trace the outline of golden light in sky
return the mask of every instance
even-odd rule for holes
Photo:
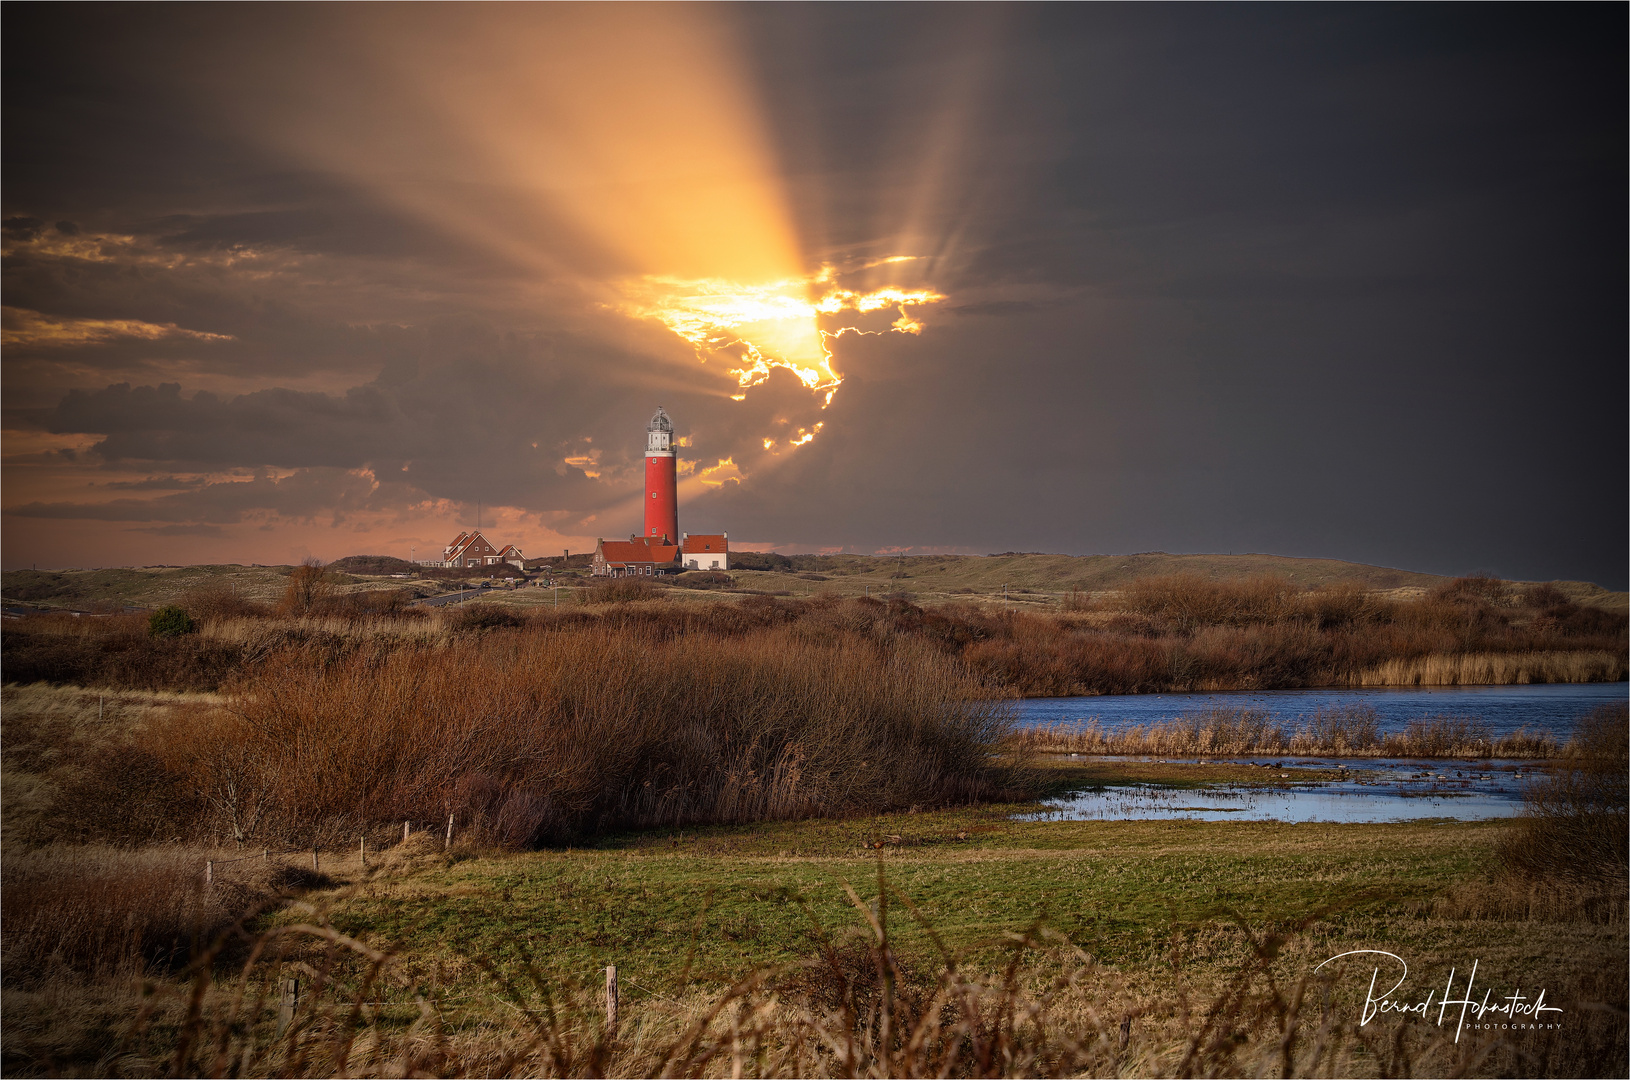
[[[719,356],[736,365],[727,369],[742,389],[764,382],[774,367],[786,368],[811,390],[825,392],[824,408],[843,379],[834,367],[829,341],[844,333],[921,332],[922,324],[907,309],[939,302],[945,297],[930,289],[883,288],[862,292],[838,286],[833,268],[824,266],[818,274],[752,285],[714,278],[694,280],[649,276],[624,284],[626,314],[658,320],[693,346],[700,361]],[[898,316],[885,331],[868,331],[852,325],[829,326],[846,313],[865,314],[892,307]],[[810,441],[819,425],[790,444],[801,445]],[[907,256],[890,258],[887,262],[909,261]]]

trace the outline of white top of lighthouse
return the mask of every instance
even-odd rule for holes
[[[660,405],[647,427],[647,455],[658,454],[671,456],[673,452],[673,423]]]

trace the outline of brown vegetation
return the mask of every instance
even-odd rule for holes
[[[1320,709],[1303,726],[1292,729],[1275,722],[1267,710],[1219,707],[1160,722],[1110,732],[1096,721],[1021,730],[1010,741],[1014,747],[1030,753],[1072,753],[1188,757],[1262,755],[1279,756],[1479,758],[1533,759],[1555,757],[1565,750],[1551,735],[1523,730],[1494,738],[1487,724],[1474,718],[1441,716],[1409,722],[1404,732],[1381,734],[1377,712],[1367,705]]]
[[[742,639],[773,626],[804,625],[813,633],[881,643],[917,640],[948,656],[996,691],[1028,696],[1372,685],[1432,685],[1623,680],[1630,637],[1622,615],[1572,604],[1551,586],[1526,587],[1480,578],[1458,580],[1416,600],[1394,600],[1347,586],[1303,590],[1277,578],[1228,583],[1182,575],[1137,581],[1119,603],[1080,596],[1054,614],[956,603],[922,608],[907,597],[794,599],[760,595],[714,603],[664,604],[667,587],[639,577],[599,581],[583,592],[584,605],[505,616],[437,614],[452,634],[522,620],[540,628],[590,625],[670,636],[699,633]],[[294,643],[320,622],[347,639],[378,638],[376,628],[419,615],[403,590],[339,592],[324,583],[321,567],[302,567],[291,578],[282,607],[308,613],[296,619],[263,618],[264,610],[214,593],[200,594],[189,611],[203,623],[204,634],[167,642],[134,643],[126,619],[34,616],[6,623],[6,679],[136,687],[210,689],[267,655],[265,649],[230,649],[219,628],[230,625],[235,640],[254,636],[242,627],[255,620]]]
[[[87,821],[131,801],[96,785],[137,783],[162,792],[171,830],[243,843],[320,840],[401,822],[457,819],[460,828],[506,846],[529,846],[617,828],[798,818],[940,804],[992,796],[1007,782],[990,758],[1012,723],[1004,703],[988,700],[946,659],[910,641],[882,648],[851,640],[824,641],[794,629],[769,630],[726,650],[709,637],[589,628],[523,633],[498,628],[464,649],[394,642],[332,656],[310,646],[278,650],[235,687],[229,708],[172,709],[151,719],[118,749],[123,768],[89,770],[81,795],[95,806],[72,808]]]
[[[1529,878],[1558,878],[1624,885],[1630,849],[1630,720],[1630,706],[1601,706],[1584,719],[1561,764],[1526,791],[1523,826],[1501,853],[1508,869]]]
[[[484,973],[482,998],[505,1008],[499,1017],[426,994],[399,957],[315,919],[276,923],[255,933],[232,924],[188,965],[188,980],[152,984],[139,1009],[118,1025],[117,1052],[100,1060],[103,1075],[264,1076],[1015,1076],[1621,1075],[1626,1023],[1613,971],[1598,985],[1556,986],[1552,999],[1583,1001],[1564,1031],[1533,1032],[1520,1039],[1423,1023],[1364,1027],[1351,1007],[1332,1008],[1332,979],[1306,973],[1310,962],[1300,940],[1311,920],[1278,929],[1228,928],[1211,943],[1232,955],[1231,976],[1206,978],[1173,965],[1158,996],[1132,989],[1125,977],[1040,923],[1006,935],[995,970],[982,970],[942,945],[938,963],[913,963],[896,950],[890,922],[908,916],[933,931],[908,898],[890,887],[879,865],[877,894],[868,902],[846,885],[861,930],[835,933],[814,922],[812,955],[801,962],[746,971],[720,991],[688,986],[678,997],[648,994],[624,998],[617,1027],[607,1022],[596,987],[555,984],[527,958],[518,973],[491,956],[469,958]],[[7,1074],[34,1073],[50,1063],[7,1039]],[[285,1019],[276,990],[287,974],[300,978],[301,999]]]

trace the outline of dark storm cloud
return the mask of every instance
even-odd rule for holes
[[[759,474],[692,499],[681,522],[800,545],[936,545],[987,550],[1260,550],[1351,558],[1428,570],[1626,581],[1624,7],[769,5],[723,9],[741,36],[809,260],[924,255],[923,280],[949,295],[920,338],[845,336],[835,350],[844,379],[818,438]],[[611,317],[554,280],[557,265],[605,275],[610,262],[527,191],[490,180],[460,190],[510,244],[288,154],[241,116],[288,114],[286,98],[333,86],[359,40],[388,52],[395,9],[69,9],[10,9],[5,14],[5,304],[68,339],[7,340],[5,411],[11,429],[93,438],[83,468],[194,472],[273,467],[297,473],[92,506],[32,495],[8,514],[154,523],[154,529],[215,529],[264,515],[399,514],[422,499],[481,499],[538,512],[608,513],[638,481],[639,430],[657,400],[668,406],[704,467],[805,416],[809,397],[781,371],[739,403],[726,401],[670,336]],[[450,149],[405,101],[381,145]],[[468,19],[547,19],[552,13],[479,8]]]
[[[109,522],[235,524],[260,514],[298,522],[332,518],[342,523],[348,514],[398,510],[405,503],[423,500],[423,493],[407,484],[387,476],[381,480],[359,472],[335,469],[301,469],[281,478],[270,476],[203,484],[195,489],[150,499],[121,498],[100,503],[32,502],[7,510],[16,517]]]

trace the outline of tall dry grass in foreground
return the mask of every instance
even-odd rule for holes
[[[1110,732],[1098,720],[1018,731],[1011,737],[1008,744],[1023,752],[1192,757],[1262,755],[1296,755],[1342,757],[1507,758],[1524,759],[1556,757],[1565,750],[1550,734],[1522,730],[1495,738],[1489,724],[1475,718],[1442,716],[1410,721],[1404,732],[1382,733],[1374,707],[1359,705],[1318,710],[1300,726],[1292,728],[1276,722],[1267,710],[1227,707],[1208,709],[1169,720]]]
[[[176,846],[129,849],[97,844],[78,846],[59,844],[30,850],[8,851],[0,865],[0,919],[4,925],[4,966],[7,985],[40,983],[68,973],[94,978],[137,977],[147,973],[185,970],[204,949],[254,905],[310,880],[310,875],[282,864],[245,863],[231,878],[206,889],[200,869],[207,857],[221,852]]]
[[[204,808],[198,820],[176,826],[238,842],[331,840],[404,820],[456,823],[502,846],[524,847],[612,829],[839,815],[968,801],[1000,795],[1010,779],[991,758],[1012,727],[1008,705],[988,699],[944,657],[911,643],[885,648],[846,640],[823,641],[786,629],[729,644],[701,636],[663,640],[647,634],[592,629],[573,632],[497,632],[452,648],[405,645],[328,661],[304,651],[277,653],[238,686],[227,709],[178,712],[154,719],[136,740]]]
[[[256,932],[232,929],[194,959],[190,980],[153,982],[96,1069],[101,1075],[278,1076],[1011,1076],[1622,1075],[1626,1024],[1619,1000],[1596,1001],[1557,987],[1572,1009],[1566,1030],[1503,1035],[1413,1023],[1359,1024],[1353,989],[1309,973],[1318,951],[1298,939],[1308,928],[1224,934],[1232,973],[1206,979],[1175,971],[1153,996],[1040,924],[1004,936],[997,966],[978,971],[943,946],[937,962],[908,959],[894,947],[890,919],[911,918],[933,932],[907,898],[890,887],[879,868],[877,894],[868,902],[847,886],[859,931],[832,931],[811,919],[815,950],[807,961],[746,972],[723,992],[689,985],[673,994],[625,995],[616,1028],[608,1024],[597,988],[553,983],[526,959],[517,970],[481,956],[467,958],[483,971],[477,1003],[443,1000],[406,975],[390,951],[337,932],[316,913]],[[7,1074],[37,1073],[52,1062],[33,1050],[49,1032],[7,1039]],[[288,975],[301,981],[300,1004],[285,1021],[279,1017],[279,986]]]

